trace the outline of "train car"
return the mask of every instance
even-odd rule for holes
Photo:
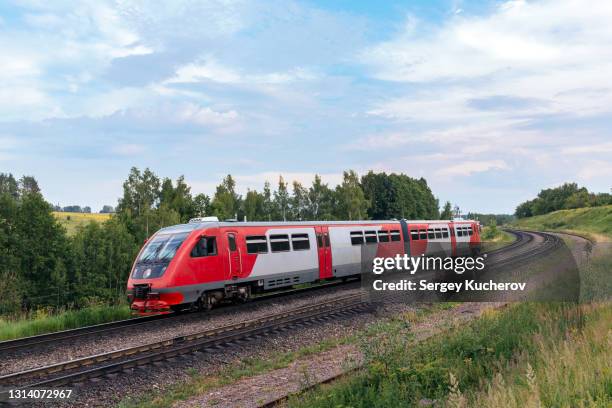
[[[255,293],[277,290],[299,284],[335,279],[345,279],[361,274],[362,247],[372,245],[377,256],[391,256],[406,254],[410,256],[431,255],[454,256],[477,253],[480,248],[480,226],[477,221],[465,220],[448,221],[434,220],[411,221],[405,220],[373,221],[287,222],[220,222],[213,217],[193,219],[188,223],[164,228],[155,233],[145,244],[134,263],[127,286],[128,297],[132,310],[143,315],[199,308],[210,308],[225,300],[245,301]]]

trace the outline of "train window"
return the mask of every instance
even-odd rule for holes
[[[365,231],[365,242],[368,243],[377,243],[377,235],[376,231]]]
[[[330,234],[326,233],[324,235],[325,246],[328,247],[330,247],[330,242],[329,235]]]
[[[378,231],[378,236],[379,242],[389,242],[389,238],[388,231],[386,230],[382,230]]]
[[[212,256],[217,254],[216,239],[215,237],[201,237],[194,247],[191,252],[191,257],[199,257]]]
[[[237,247],[236,246],[236,242],[235,235],[233,234],[228,234],[228,243],[230,251],[236,251]]]
[[[351,243],[353,245],[360,245],[364,243],[363,231],[352,231],[351,233],[350,231]]]
[[[430,228],[427,230],[428,234],[428,239],[435,239],[435,235],[434,230],[433,228]]]
[[[443,238],[449,238],[449,232],[447,228],[446,228],[442,230]]]
[[[412,230],[411,233],[411,238],[413,241],[418,240],[419,240],[419,234],[418,230]]]
[[[278,252],[289,251],[290,249],[289,239],[288,235],[282,234],[275,235],[270,235],[270,246],[272,252]]]
[[[390,231],[391,241],[401,241],[400,234],[399,230],[392,230]]]
[[[310,248],[310,243],[309,239],[308,234],[292,234],[291,237],[292,244],[293,250],[309,250]]]
[[[267,253],[268,249],[266,236],[247,236],[246,239],[247,253],[255,254],[260,253]]]
[[[319,248],[323,247],[323,241],[322,236],[321,234],[317,234],[317,243]]]
[[[440,228],[436,228],[435,231],[435,235],[436,239],[441,239],[442,237],[442,230]]]
[[[420,239],[423,240],[427,239],[427,231],[425,229],[421,229],[420,232]]]
[[[456,235],[459,237],[463,236],[463,232],[461,227],[457,227],[456,231]]]
[[[472,227],[469,227],[468,233],[470,237],[471,236],[473,235],[473,231]]]

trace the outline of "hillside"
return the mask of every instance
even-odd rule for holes
[[[58,220],[66,229],[68,233],[68,235],[72,235],[76,232],[76,228],[81,225],[85,225],[92,221],[99,222],[103,222],[111,218],[111,214],[89,213],[63,212],[53,212],[53,214]]]
[[[512,225],[520,228],[538,230],[547,230],[570,231],[581,233],[587,233],[595,236],[602,235],[608,238],[612,237],[612,205],[607,206],[591,207],[556,211],[548,214],[524,218],[515,221]]]

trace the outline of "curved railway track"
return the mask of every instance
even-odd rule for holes
[[[319,302],[251,320],[146,344],[13,373],[0,377],[0,398],[7,387],[19,388],[56,386],[81,383],[89,379],[115,375],[122,372],[129,372],[133,369],[192,354],[212,352],[220,348],[242,343],[295,328],[344,317],[366,310],[372,306],[360,293]],[[523,231],[508,231],[518,237],[514,243],[490,253],[496,267],[505,267],[525,263],[549,253],[560,245],[561,239],[551,234]],[[60,332],[43,338],[46,343],[67,339]],[[73,334],[79,336],[98,332],[94,331],[81,331]],[[295,289],[293,293],[311,290],[313,288]],[[116,330],[122,326],[102,328],[102,330]],[[148,322],[141,321],[135,324],[144,324]]]
[[[48,344],[56,342],[72,340],[85,336],[96,335],[121,330],[128,328],[138,327],[162,320],[185,316],[184,314],[166,314],[128,319],[95,325],[32,336],[10,340],[0,342],[0,353]],[[320,285],[277,292],[259,296],[252,299],[254,302],[267,300],[284,296],[293,295],[320,290],[341,285],[345,282],[337,281]],[[219,313],[227,309],[225,306],[206,313]],[[242,305],[235,305],[236,308]]]

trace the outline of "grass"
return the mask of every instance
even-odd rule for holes
[[[0,341],[8,340],[64,330],[119,320],[126,319],[131,317],[131,313],[127,305],[117,305],[113,306],[99,305],[95,305],[76,310],[65,310],[55,313],[44,310],[39,310],[28,315],[13,319],[4,319],[0,318]]]
[[[236,365],[230,365],[225,369],[213,375],[203,375],[192,369],[188,370],[189,380],[177,383],[162,391],[153,391],[147,395],[134,398],[128,397],[119,403],[119,408],[154,408],[171,407],[178,401],[185,400],[196,395],[201,395],[209,390],[231,384],[241,379],[251,377],[266,372],[286,367],[292,362],[300,358],[323,352],[355,339],[351,337],[336,339],[327,339],[317,344],[302,348],[296,351],[276,354],[270,358],[246,358]]]
[[[377,346],[364,348],[367,365],[361,373],[328,386],[323,386],[291,399],[288,405],[298,407],[377,407],[418,406],[435,401],[437,406],[457,407],[478,406],[504,406],[607,407],[612,401],[612,331],[610,327],[612,308],[611,304],[585,305],[521,303],[510,307],[503,311],[493,311],[472,323],[418,344],[409,344],[409,339],[399,331],[389,331],[383,339],[377,339]]]
[[[59,222],[62,225],[66,228],[68,235],[73,235],[76,233],[77,227],[87,224],[92,221],[101,223],[111,218],[111,214],[90,213],[62,212],[53,212],[53,214]]]
[[[557,211],[548,214],[520,219],[513,223],[513,227],[536,230],[543,230],[564,231],[580,233],[588,235],[597,240],[604,240],[609,241],[612,236],[612,205],[607,206],[583,208]]]
[[[295,351],[276,354],[269,358],[261,357],[246,358],[236,365],[230,365],[222,371],[213,375],[203,375],[194,370],[188,370],[189,380],[177,383],[163,390],[156,391],[144,396],[128,397],[119,403],[119,408],[158,408],[171,407],[177,402],[202,394],[210,390],[234,383],[240,379],[252,377],[259,374],[286,367],[295,360],[326,351],[341,345],[359,342],[361,338],[373,338],[392,329],[404,329],[410,325],[423,321],[426,317],[439,310],[445,310],[454,307],[458,304],[448,302],[431,305],[413,312],[408,312],[394,318],[372,324],[358,334],[332,339],[324,339],[319,343],[301,348]]]
[[[482,232],[481,237],[483,244],[483,251],[491,251],[498,248],[508,245],[514,241],[514,236],[502,230],[498,227],[484,226]]]

